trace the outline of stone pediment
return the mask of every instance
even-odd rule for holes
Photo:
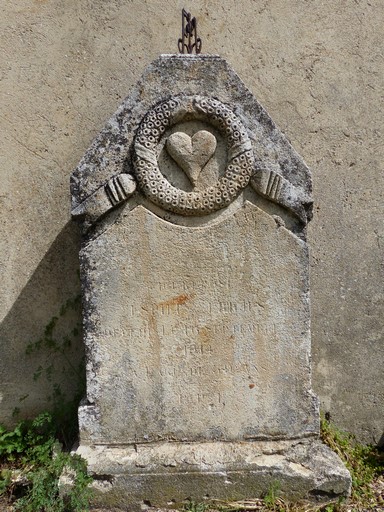
[[[124,202],[136,192],[139,201],[142,195],[148,203],[176,215],[205,216],[229,206],[242,191],[251,187],[257,196],[266,200],[278,205],[302,226],[311,218],[311,182],[310,171],[265,110],[224,59],[218,56],[162,55],[148,66],[134,90],[124,101],[94,141],[71,176],[72,210],[73,216],[83,218],[85,227],[89,227],[108,211]]]

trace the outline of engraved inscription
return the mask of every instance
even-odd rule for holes
[[[212,408],[216,404],[220,404],[224,406],[225,405],[222,401],[221,393],[198,393],[196,394],[179,394],[178,397],[179,404],[189,404],[189,405],[193,404],[208,403]]]
[[[185,356],[196,355],[211,355],[213,352],[211,345],[205,346],[202,344],[198,344],[192,343],[194,344],[188,344],[184,346],[184,354]]]
[[[177,378],[186,382],[193,383],[195,378],[199,381],[204,377],[211,377],[219,378],[220,376],[237,375],[241,373],[245,375],[249,379],[256,378],[259,371],[257,365],[245,362],[236,364],[220,364],[220,363],[207,366],[202,365],[185,367],[177,366],[160,367],[158,368],[147,366],[145,368],[145,376],[153,380],[156,376]]]
[[[224,334],[229,336],[235,334],[262,334],[268,336],[273,336],[277,334],[276,324],[266,325],[251,323],[237,323],[232,325],[215,325],[211,327],[201,327],[194,325],[176,325],[172,326],[166,325],[161,325],[159,329],[159,334],[165,336],[183,333],[187,336],[193,336],[201,334],[207,335]],[[141,327],[104,329],[99,333],[104,336],[119,337],[129,338],[136,336],[149,336],[151,331],[149,324],[145,324]],[[185,349],[185,353],[190,350],[198,354],[198,349]],[[205,349],[207,354],[208,349]]]
[[[179,315],[188,307],[188,303],[196,297],[195,293],[184,294],[184,293],[163,301],[156,304],[149,305],[145,304],[140,305],[136,304],[127,304],[125,307],[125,317],[135,317],[144,312],[150,314],[157,314],[161,316],[166,316]],[[237,314],[251,312],[257,315],[259,311],[263,309],[263,305],[255,301],[253,304],[250,300],[227,301],[229,300],[221,301],[220,300],[216,302],[206,301],[205,304],[205,310],[211,313],[222,313]]]
[[[208,286],[211,288],[216,288],[221,287],[223,283],[218,279],[214,279],[207,277],[207,279],[199,279],[195,278],[184,280],[182,276],[180,279],[176,281],[171,279],[166,282],[159,282],[156,284],[159,291],[166,291],[171,293],[176,290],[181,289],[184,293],[191,289],[197,289],[204,288]]]
[[[276,325],[272,324],[271,326],[251,323],[245,323],[243,324],[239,323],[232,326],[232,331],[234,335],[239,333],[244,334],[255,334],[255,333],[267,335],[276,335]]]
[[[234,302],[228,301],[222,302],[218,302],[219,312],[228,313],[235,313],[248,312],[252,311],[252,303],[249,301],[244,300],[240,302]]]

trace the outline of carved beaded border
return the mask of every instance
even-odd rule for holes
[[[184,215],[205,215],[228,206],[247,185],[253,172],[254,162],[252,147],[244,126],[237,116],[225,105],[216,99],[201,96],[181,97],[172,98],[158,104],[145,115],[138,129],[134,144],[134,156],[133,160],[136,177],[139,185],[146,197],[156,204],[169,211]],[[162,174],[158,166],[156,154],[156,147],[166,130],[183,119],[187,115],[193,119],[204,120],[215,126],[227,141],[228,160],[225,172],[214,185],[209,187],[203,191],[187,192],[173,186]]]

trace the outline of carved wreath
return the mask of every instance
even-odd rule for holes
[[[167,210],[184,215],[204,215],[228,206],[247,185],[254,170],[254,159],[251,144],[245,128],[239,118],[225,105],[216,99],[200,96],[181,96],[169,99],[158,104],[146,114],[138,129],[134,144],[134,155],[133,160],[136,177],[140,188],[148,199]],[[195,191],[187,192],[173,186],[164,176],[159,169],[156,154],[156,148],[165,131],[179,122],[184,120],[186,116],[193,119],[205,121],[217,128],[226,140],[228,156],[226,168],[224,174],[211,186],[202,191]]]

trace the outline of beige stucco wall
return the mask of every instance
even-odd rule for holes
[[[0,66],[1,187],[0,192],[2,227],[0,262],[2,282],[0,298],[0,330],[2,354],[0,366],[0,420],[10,422],[16,406],[26,415],[46,407],[53,383],[60,383],[69,398],[76,383],[67,359],[76,365],[82,353],[80,335],[71,335],[72,347],[65,350],[65,357],[46,349],[27,356],[27,343],[38,340],[48,322],[58,314],[64,302],[79,295],[78,262],[79,232],[70,219],[69,175],[97,133],[139,77],[144,67],[160,53],[174,53],[179,35],[181,7],[191,9],[198,18],[204,53],[217,53],[227,59],[305,159],[313,173],[315,202],[314,219],[310,225],[314,386],[331,418],[340,426],[356,433],[361,440],[378,442],[384,430],[383,323],[383,249],[384,245],[383,200],[383,43],[384,3],[380,0],[291,0],[193,1],[97,0],[3,0],[1,7],[0,36],[2,55]],[[54,330],[54,338],[60,341],[79,321],[79,311],[67,310]],[[53,361],[56,365],[50,382],[44,375],[34,381],[33,376],[39,367],[48,368]]]

